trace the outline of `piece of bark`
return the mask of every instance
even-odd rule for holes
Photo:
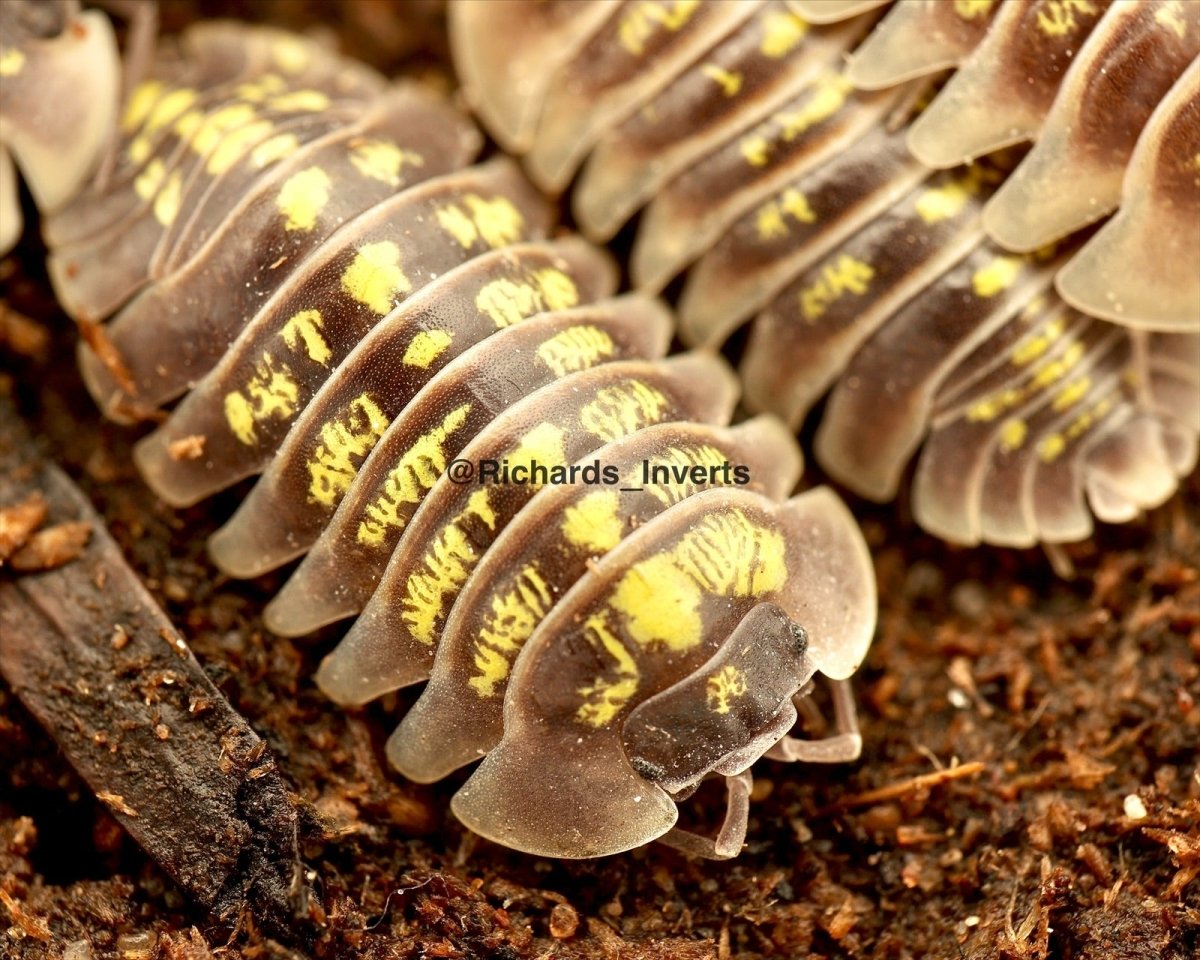
[[[36,493],[46,500],[48,525],[85,524],[91,531],[76,558],[55,569],[23,575],[11,569],[0,570],[0,671],[33,716],[49,731],[73,766],[135,840],[221,925],[232,924],[248,904],[257,924],[281,939],[302,939],[309,894],[297,848],[298,811],[266,745],[212,684],[182,638],[129,567],[88,500],[58,468],[41,460],[8,400],[0,396],[0,503],[16,504]]]

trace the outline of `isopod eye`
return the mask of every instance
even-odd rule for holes
[[[807,655],[807,635],[777,604],[766,602],[751,609],[708,662],[683,680],[645,701],[632,711],[621,735],[632,766],[643,776],[675,794],[696,784],[708,773],[715,770],[731,775],[745,769],[791,729],[797,715],[791,699],[817,670]]]

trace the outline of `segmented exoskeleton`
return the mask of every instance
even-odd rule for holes
[[[489,130],[547,190],[572,188],[573,209],[586,235],[604,241],[640,209],[630,269],[637,289],[652,293],[686,270],[680,305],[681,334],[688,343],[715,345],[753,318],[740,369],[747,404],[798,425],[828,392],[814,452],[829,473],[858,493],[881,500],[896,495],[909,459],[918,456],[913,488],[915,516],[924,527],[954,541],[1022,546],[1085,539],[1098,518],[1123,522],[1164,501],[1196,463],[1200,404],[1200,4],[1168,0],[900,0],[883,13],[881,0],[637,0],[588,3],[454,1],[451,33],[467,96]]]
[[[506,158],[468,167],[482,138],[448,105],[409,84],[396,86],[310,42],[274,31],[210,22],[163,46],[122,108],[116,128],[91,138],[88,157],[74,157],[43,223],[56,293],[88,334],[79,359],[88,386],[108,415],[135,420],[177,402],[135,453],[146,482],[171,504],[191,504],[248,476],[263,475],[210,545],[216,564],[235,576],[250,577],[307,554],[265,616],[273,630],[290,635],[359,614],[347,637],[322,666],[317,681],[335,701],[354,704],[433,676],[429,687],[388,745],[389,758],[410,777],[429,781],[487,754],[453,805],[472,829],[521,850],[569,858],[617,852],[659,837],[706,856],[733,856],[745,836],[750,765],[761,756],[824,761],[856,757],[860,744],[846,682],[866,653],[875,621],[874,577],[864,542],[837,496],[822,488],[788,499],[802,464],[790,432],[768,416],[728,428],[738,388],[731,370],[711,352],[663,359],[673,325],[664,306],[640,293],[616,297],[616,270],[607,255],[575,237],[554,235],[553,209]],[[68,132],[42,129],[37,92],[81,35],[106,29],[63,3],[57,32],[18,14],[0,21],[0,62],[6,65],[3,142],[36,183],[57,151],[75,144]],[[727,777],[730,814],[715,841],[673,829],[680,800],[712,772]],[[817,672],[832,680],[836,731],[819,740],[790,735]],[[448,470],[455,462],[502,465],[511,482],[482,482]],[[97,100],[116,97],[115,56],[98,65]]]

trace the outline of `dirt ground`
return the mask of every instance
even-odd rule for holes
[[[129,562],[185,636],[212,680],[269,745],[303,812],[299,850],[317,897],[291,930],[264,934],[251,901],[234,926],[215,925],[129,837],[0,680],[0,959],[385,958],[589,958],[655,960],[739,957],[1186,960],[1200,951],[1200,477],[1152,516],[1067,549],[1076,576],[1061,579],[1041,551],[957,550],[918,532],[901,504],[879,507],[852,500],[874,554],[881,601],[879,634],[855,685],[866,748],[855,765],[822,768],[758,765],[747,849],[731,863],[695,862],[659,845],[599,861],[553,862],[516,854],[470,835],[449,814],[449,800],[464,774],[431,787],[412,786],[386,771],[383,741],[414,695],[393,695],[357,713],[336,709],[312,685],[312,672],[338,631],[290,642],[265,632],[259,614],[288,571],[245,584],[220,577],[204,557],[204,540],[231,512],[245,486],[187,511],[173,511],[148,494],[131,465],[130,448],[139,433],[102,422],[76,378],[71,323],[54,309],[31,243],[0,265],[0,391],[13,396],[45,454],[63,465],[101,512]],[[683,820],[701,829],[716,824],[724,798],[714,783],[683,806]]]

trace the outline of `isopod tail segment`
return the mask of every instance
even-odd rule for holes
[[[116,124],[121,82],[121,67],[113,27],[105,15],[96,11],[81,12],[78,0],[43,3],[16,0],[0,4],[0,203],[0,256],[9,251],[19,237],[23,225],[14,166],[19,168],[40,211],[55,211],[76,195],[95,168]]]
[[[829,742],[804,743],[788,736],[797,716],[793,700],[819,672],[834,682],[849,678],[865,653],[874,628],[875,588],[866,546],[846,509],[828,489],[818,488],[778,505],[745,491],[715,490],[695,494],[640,528],[596,563],[547,615],[517,659],[505,701],[503,737],[451,802],[455,814],[474,831],[518,850],[555,857],[588,857],[616,853],[662,837],[697,854],[732,857],[742,845],[748,780],[741,775],[759,758],[840,760],[857,756],[860,742],[846,692],[835,687],[837,728]],[[712,773],[732,778],[727,822],[714,842],[673,830],[678,816],[675,804]]]

